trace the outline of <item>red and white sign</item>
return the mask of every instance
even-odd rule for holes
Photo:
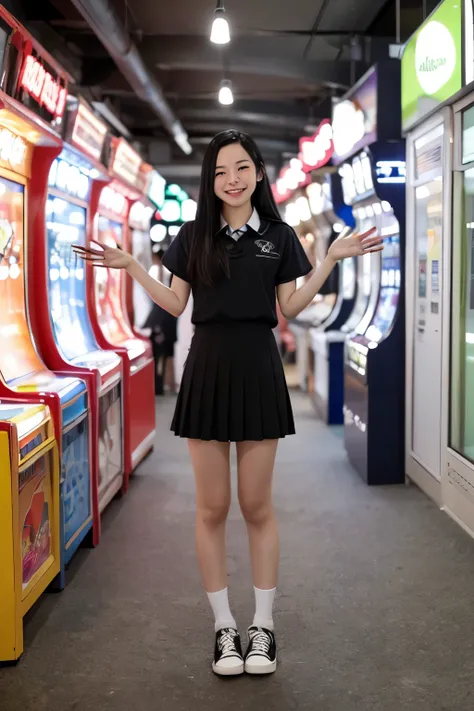
[[[20,86],[28,92],[41,106],[45,106],[50,113],[56,117],[62,117],[65,109],[67,96],[67,89],[44,68],[40,61],[31,55],[27,55],[25,59],[20,80]]]
[[[272,185],[272,191],[276,202],[280,203],[289,199],[295,190],[306,185],[310,182],[310,178],[303,170],[303,162],[299,159],[293,158],[288,166],[282,169],[278,178],[276,184]]]
[[[303,165],[304,172],[309,172],[317,169],[327,164],[334,152],[333,133],[331,123],[329,119],[324,119],[315,134],[310,137],[302,137],[299,142],[300,153],[299,158]]]
[[[115,190],[109,186],[105,186],[100,193],[99,204],[100,208],[113,213],[122,218],[125,218],[128,210],[128,205],[126,197],[120,192]]]
[[[91,110],[81,101],[79,104],[74,123],[71,138],[71,143],[79,148],[90,157],[96,160],[100,160],[107,133],[107,126],[95,116]]]
[[[120,178],[130,185],[136,187],[138,183],[142,159],[138,153],[123,139],[119,139],[116,144],[110,169],[115,176]]]

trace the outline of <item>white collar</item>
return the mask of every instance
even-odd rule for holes
[[[260,228],[261,222],[256,208],[254,208],[252,214],[247,223],[240,228],[235,230],[230,230],[231,235],[236,232],[246,231],[247,227],[248,226],[256,232],[258,232]],[[221,228],[229,227],[227,223],[221,214]]]

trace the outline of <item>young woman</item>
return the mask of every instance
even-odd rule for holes
[[[339,259],[382,250],[382,240],[371,231],[342,238],[333,243],[324,262],[299,290],[294,280],[310,272],[311,266],[293,230],[282,221],[274,201],[260,151],[248,135],[229,129],[217,135],[207,148],[202,167],[201,188],[195,222],[185,224],[165,255],[164,264],[175,275],[169,288],[154,279],[125,252],[99,245],[100,249],[76,249],[79,254],[96,266],[124,269],[145,288],[155,302],[175,316],[182,314],[192,288],[194,300],[193,322],[196,328],[185,369],[171,428],[177,436],[187,438],[195,476],[197,553],[202,577],[215,618],[215,647],[213,669],[218,675],[263,674],[275,672],[277,659],[272,609],[276,589],[279,553],[278,534],[272,500],[273,467],[279,439],[295,432],[292,411],[281,361],[272,331],[277,324],[276,295],[284,317],[291,320],[311,302]],[[248,648],[243,656],[237,625],[229,607],[226,566],[225,531],[231,496],[230,473],[230,442],[236,442],[238,466],[238,498],[248,531],[256,606],[255,616],[248,630]]]

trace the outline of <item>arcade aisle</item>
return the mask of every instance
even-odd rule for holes
[[[193,482],[184,444],[166,432],[174,403],[165,398],[158,410],[159,445],[133,478],[126,499],[113,502],[104,516],[102,544],[93,552],[81,549],[72,564],[66,592],[43,597],[25,628],[25,652],[17,668],[0,669],[0,708],[4,711],[153,711],[238,711],[307,709],[313,711],[459,711],[471,708],[474,632],[472,553],[474,542],[416,487],[369,488],[348,466],[341,433],[316,422],[307,397],[293,394],[298,434],[282,443],[278,461],[275,493],[282,536],[282,570],[278,604],[277,630],[281,651],[279,668],[273,677],[224,679],[212,676],[209,657],[213,640],[211,618],[198,578],[193,539]],[[250,619],[253,604],[244,529],[235,504],[230,521],[230,585],[236,616],[242,628]]]

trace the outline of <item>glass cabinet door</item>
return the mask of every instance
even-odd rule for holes
[[[462,202],[457,204],[462,209],[458,221],[460,232],[455,241],[453,260],[453,293],[451,347],[451,399],[450,444],[452,448],[474,462],[474,168],[469,168],[458,177],[458,189],[462,190]]]

